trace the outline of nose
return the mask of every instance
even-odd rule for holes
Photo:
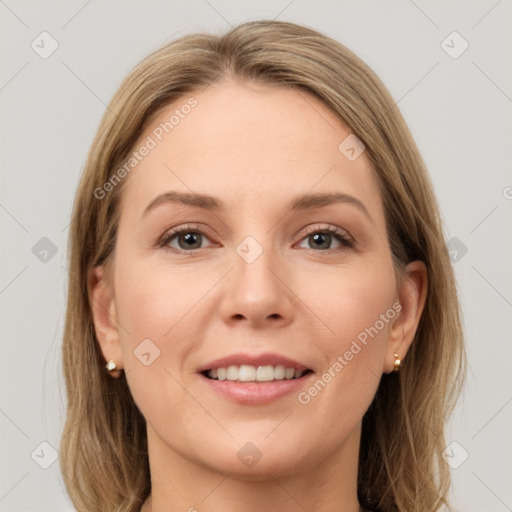
[[[227,275],[220,310],[222,318],[229,325],[245,324],[253,328],[278,327],[284,327],[293,321],[294,310],[293,303],[294,293],[290,281],[289,272],[279,256],[269,249],[265,249],[254,261],[248,260],[238,254],[234,254],[234,269]]]

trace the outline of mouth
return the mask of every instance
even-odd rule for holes
[[[258,383],[289,380],[296,380],[313,372],[309,369],[296,369],[292,367],[287,367],[283,365],[270,365],[256,366],[244,364],[242,365],[232,365],[204,370],[200,373],[207,378],[211,380],[239,382],[253,382]]]
[[[263,405],[297,392],[305,385],[305,381],[314,373],[312,369],[297,361],[280,355],[267,353],[260,355],[237,354],[212,361],[201,367],[197,370],[207,388],[225,399],[238,404],[253,405]]]

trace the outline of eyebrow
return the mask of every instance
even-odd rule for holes
[[[224,209],[223,202],[212,196],[204,194],[170,191],[154,198],[147,206],[142,214],[141,218],[145,216],[152,210],[161,204],[170,203],[179,203],[203,209],[209,211],[219,211]],[[346,203],[354,205],[367,216],[373,224],[373,220],[366,207],[360,200],[353,196],[343,193],[317,193],[315,194],[306,194],[298,196],[292,199],[290,206],[290,211],[301,211],[309,209],[322,207],[338,203]]]

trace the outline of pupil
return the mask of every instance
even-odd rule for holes
[[[317,249],[321,244],[322,246],[322,240],[324,243],[322,249],[328,249],[330,244],[331,235],[329,234],[318,233],[313,235],[313,240],[314,238],[315,242],[320,242],[320,244],[317,244]],[[327,242],[327,243],[324,242],[328,241]]]
[[[195,244],[197,244],[198,237],[198,233],[187,233],[181,236],[183,241],[184,239],[186,247],[190,248],[191,247]],[[200,246],[200,241],[199,244]]]

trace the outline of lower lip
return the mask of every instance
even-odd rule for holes
[[[243,382],[223,380],[223,381],[210,379],[201,374],[200,376],[213,391],[230,400],[241,404],[256,405],[269,403],[273,401],[297,391],[304,385],[305,381],[311,377],[312,373],[309,373],[297,379],[283,380],[277,380],[266,382]]]

